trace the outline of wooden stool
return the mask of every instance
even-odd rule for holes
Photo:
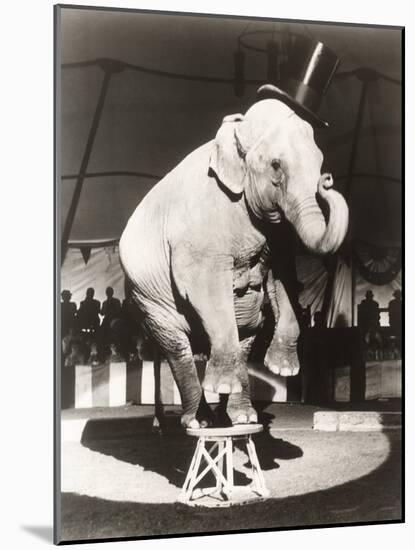
[[[210,428],[186,429],[187,434],[198,438],[196,447],[183,488],[178,498],[180,502],[190,505],[211,506],[230,506],[234,504],[241,504],[269,496],[269,492],[266,488],[262,471],[260,467],[254,443],[250,435],[263,431],[263,426],[259,424],[249,424],[223,428]],[[234,486],[233,445],[233,440],[241,440],[245,442],[248,455],[251,466],[252,482],[249,486]],[[214,475],[216,480],[216,486],[197,490],[196,485],[211,471]],[[205,468],[199,473],[203,458],[206,463]],[[211,442],[214,444],[208,448],[207,444]],[[225,460],[226,462],[226,476],[225,471]]]

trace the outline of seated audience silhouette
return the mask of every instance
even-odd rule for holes
[[[76,340],[71,343],[70,350],[69,354],[65,358],[64,367],[71,367],[79,365],[85,365],[86,359],[86,355],[85,346],[80,341]]]
[[[61,342],[62,346],[62,354],[64,357],[68,356],[71,352],[71,347],[74,342],[78,343],[82,343],[82,338],[80,334],[77,330],[75,326],[72,326],[69,330],[67,334],[63,337]]]
[[[62,355],[64,359],[64,365],[68,366],[85,365],[86,351],[82,336],[75,327],[71,327],[68,333],[62,340]]]
[[[100,302],[93,298],[95,292],[93,288],[88,288],[86,292],[86,298],[81,302],[78,314],[78,325],[81,330],[94,333],[99,328],[100,324],[99,314],[100,310]]]
[[[392,333],[400,340],[402,324],[402,302],[401,298],[402,294],[400,290],[395,290],[393,293],[394,299],[391,300],[388,305],[389,323],[390,328]]]
[[[61,305],[61,338],[65,337],[69,332],[71,328],[75,326],[77,307],[75,303],[70,301],[72,295],[69,290],[63,290],[61,293],[62,300]]]
[[[89,349],[89,355],[87,363],[89,365],[96,366],[100,364],[100,361],[98,351],[97,342],[92,339],[87,341],[87,345]]]

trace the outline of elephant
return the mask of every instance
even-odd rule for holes
[[[321,173],[323,155],[314,140],[313,127],[279,99],[269,98],[257,101],[243,114],[226,115],[214,139],[190,153],[145,196],[128,221],[119,243],[120,260],[145,329],[153,338],[167,359],[181,396],[183,411],[181,419],[183,427],[205,427],[209,421],[203,406],[203,390],[228,395],[227,413],[233,424],[257,422],[257,415],[251,403],[247,363],[248,354],[261,323],[265,287],[269,296],[275,319],[274,336],[265,357],[265,366],[275,373],[285,376],[298,374],[299,366],[296,348],[299,335],[299,326],[283,281],[270,269],[270,240],[279,224],[290,224],[305,247],[316,254],[334,253],[342,243],[348,227],[348,207],[342,195],[333,189],[332,174]],[[202,386],[198,378],[192,352],[192,340],[196,335],[203,338],[209,351],[209,359]],[[284,263],[284,258],[273,258],[273,264]]]

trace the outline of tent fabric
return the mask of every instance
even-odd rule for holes
[[[305,286],[300,295],[299,299],[303,308],[310,306],[311,318],[318,311],[322,311],[325,290],[327,281],[327,272],[322,260],[318,258],[309,256],[297,257],[297,273],[299,281]],[[334,285],[329,307],[327,323],[327,327],[352,327],[352,268],[344,259],[340,259],[336,268]],[[393,291],[402,289],[401,271],[389,284],[375,286],[367,281],[357,272],[356,277],[354,301],[355,307],[355,326],[357,322],[357,306],[364,299],[366,291],[373,290],[374,298],[379,304],[379,308],[386,308],[393,297]],[[387,312],[381,312],[381,326],[389,326],[389,320]]]
[[[78,307],[80,302],[85,298],[85,293],[87,288],[91,287],[95,289],[95,294],[94,298],[98,300],[102,303],[106,298],[105,291],[108,286],[114,287],[114,296],[120,298],[124,298],[124,275],[119,262],[118,249],[118,245],[114,245],[105,247],[91,249],[91,254],[87,264],[85,262],[81,250],[77,248],[70,248],[67,254],[61,270],[61,288],[70,290],[72,294],[71,301],[74,301]]]

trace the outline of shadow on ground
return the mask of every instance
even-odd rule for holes
[[[117,502],[70,493],[62,494],[61,509],[62,541],[154,536],[276,529],[302,526],[401,521],[401,447],[399,431],[384,432],[389,441],[390,449],[388,459],[368,475],[329,489],[280,499],[274,498],[241,506],[219,509],[193,508],[179,503],[161,504]],[[195,445],[195,440],[185,435],[178,427],[179,417],[169,418],[170,427],[163,436],[151,433],[151,418],[132,419],[137,425],[139,435],[131,438],[131,444],[116,446],[95,438],[97,428],[92,423],[84,432],[82,444],[92,450],[113,456],[119,460],[139,465],[164,476],[174,485],[181,488]],[[266,429],[255,441],[263,470],[278,468],[278,459],[286,460],[301,457],[303,452],[301,448],[282,439],[275,439]],[[261,413],[260,421],[267,427],[272,419],[272,415]],[[117,426],[99,425],[99,432],[112,433]],[[249,481],[242,472],[235,483],[243,484]],[[102,422],[117,422],[112,419]]]
[[[145,469],[161,475],[174,485],[181,489],[196,445],[196,438],[187,436],[180,425],[180,417],[176,415],[171,415],[166,417],[165,429],[162,435],[151,431],[151,418],[147,417],[128,419],[102,419],[98,421],[88,421],[82,437],[82,445],[92,450],[128,463],[141,466]],[[277,459],[286,460],[302,457],[303,451],[299,447],[284,440],[271,436],[269,429],[273,416],[263,411],[259,420],[264,426],[264,431],[254,437],[257,450],[261,457],[261,466],[263,470],[275,469],[279,467]],[[130,429],[139,435],[130,436],[131,444],[117,447],[113,445],[109,446],[107,442],[110,437],[114,438],[125,426],[126,422],[131,424]],[[247,485],[252,481],[241,472],[235,471],[235,485]],[[245,444],[236,441],[234,446],[247,456],[246,466],[250,466]],[[208,474],[202,482],[201,486],[211,486],[213,481],[213,474]],[[150,447],[152,452],[147,452]],[[102,436],[106,434],[107,438]]]
[[[390,442],[390,453],[388,459],[378,468],[366,476],[330,489],[281,499],[275,498],[260,502],[220,509],[194,508],[179,503],[169,504],[160,504],[116,502],[69,493],[62,494],[62,540],[78,540],[127,537],[141,537],[171,535],[276,529],[303,526],[377,522],[401,521],[401,476],[400,439],[398,433],[392,433],[388,435]]]

